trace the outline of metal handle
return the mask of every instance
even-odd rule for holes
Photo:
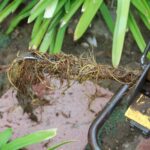
[[[99,146],[97,138],[98,136],[98,131],[104,124],[115,108],[120,101],[121,101],[122,97],[126,91],[127,91],[129,86],[127,85],[123,85],[125,86],[121,87],[117,93],[117,94],[114,95],[111,100],[109,105],[106,107],[104,109],[101,113],[100,111],[97,117],[94,121],[90,127],[88,134],[88,142],[90,146],[91,150],[101,150],[100,146]]]
[[[144,52],[141,58],[141,62],[140,60],[142,67],[145,67],[145,60],[149,50],[150,50],[150,40],[149,42],[144,50]]]

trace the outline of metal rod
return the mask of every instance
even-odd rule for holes
[[[112,98],[109,105],[106,107],[104,109],[101,113],[100,111],[98,115],[92,124],[91,125],[89,129],[88,136],[88,143],[91,149],[92,150],[101,150],[101,149],[98,143],[97,136],[98,138],[98,133],[99,129],[103,126],[105,122],[113,111],[119,102],[121,101],[122,97],[126,91],[127,91],[129,86],[128,85],[124,85]]]
[[[147,78],[148,73],[150,69],[150,64],[149,64],[147,65],[146,65],[144,70],[136,84],[136,85],[132,94],[130,95],[128,103],[128,107],[132,104],[135,99],[139,96],[144,84],[146,81],[145,81]]]
[[[144,66],[145,64],[145,60],[149,50],[150,50],[150,40],[149,42],[144,50],[144,52],[141,58],[141,65]]]

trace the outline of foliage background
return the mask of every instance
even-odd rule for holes
[[[146,43],[143,36],[139,25],[136,20],[140,20],[146,26],[148,33],[150,29],[150,0],[111,0],[113,1],[105,0],[34,0],[30,1],[26,0],[12,0],[14,1],[7,0],[3,0],[0,4],[0,22],[2,22],[12,13],[16,13],[10,24],[6,32],[8,34],[12,33],[16,27],[22,20],[27,19],[27,23],[34,23],[31,36],[31,40],[29,44],[29,49],[39,50],[39,51],[44,53],[47,52],[56,54],[61,52],[61,49],[66,30],[71,19],[77,12],[81,12],[79,18],[77,25],[74,32],[74,41],[79,40],[84,34],[88,28],[92,23],[94,17],[99,13],[101,14],[105,23],[109,30],[112,34],[113,38],[112,51],[112,63],[114,67],[118,67],[121,57],[124,44],[125,36],[127,32],[131,32],[133,37],[142,53],[146,45]],[[112,4],[116,10],[116,20],[113,19],[110,11],[111,9],[109,3],[113,3]]]

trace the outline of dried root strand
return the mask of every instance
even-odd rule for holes
[[[61,54],[57,55],[48,55],[37,53],[37,52],[33,55],[37,57],[37,60],[24,59],[24,58],[20,59],[20,58],[13,61],[8,71],[8,76],[11,83],[18,89],[22,91],[27,92],[27,88],[32,87],[30,86],[36,84],[43,81],[45,75],[49,75],[51,77],[58,78],[61,80],[65,79],[70,80],[76,80],[82,82],[88,80],[113,79],[120,83],[125,84],[133,85],[139,76],[140,74],[140,70],[132,70],[132,71],[126,68],[121,68],[115,69],[112,67],[108,65],[104,65],[95,63],[96,62],[86,58],[78,58],[72,55]]]

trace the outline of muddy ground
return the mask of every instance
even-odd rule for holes
[[[81,40],[75,43],[73,41],[72,33],[73,29],[73,25],[69,27],[67,35],[64,41],[63,49],[65,53],[71,53],[77,56],[83,55],[87,55],[92,54],[95,58],[98,63],[111,64],[111,48],[112,38],[110,34],[107,30],[104,24],[96,18],[95,23]],[[104,149],[109,150],[133,150],[138,149],[143,150],[138,144],[143,138],[139,131],[136,130],[129,127],[129,125],[124,116],[124,113],[126,109],[126,97],[121,105],[117,107],[115,111],[105,125],[101,131],[100,129],[99,137],[99,141]],[[3,33],[4,25],[1,26],[0,33],[0,65],[7,65],[12,62],[12,61],[16,56],[18,52],[22,53],[26,53],[30,39],[31,29],[32,25],[27,25],[23,24],[16,29],[12,35],[8,36]],[[125,49],[124,47],[123,56],[121,61],[121,65],[126,67],[133,68],[139,68],[140,66],[139,60],[141,55],[132,38],[129,33],[126,38]],[[97,84],[104,88],[109,90],[114,93],[121,85],[115,81],[107,79],[108,80],[103,80],[98,82]],[[7,78],[6,73],[0,73],[0,97],[9,90],[11,86],[9,83]],[[92,43],[89,41],[94,41]]]

